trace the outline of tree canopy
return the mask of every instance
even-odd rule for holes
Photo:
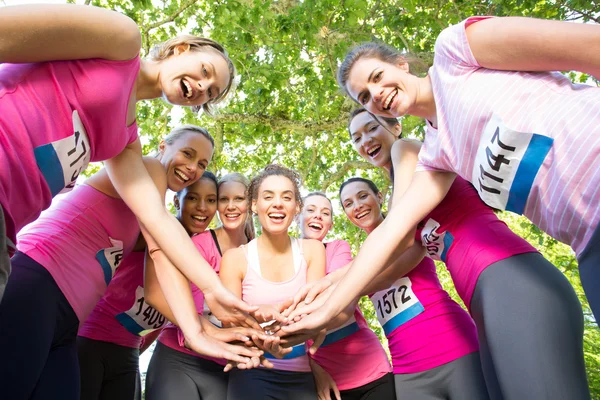
[[[417,56],[426,64],[431,64],[434,42],[441,30],[472,15],[521,16],[600,23],[600,4],[595,0],[446,0],[222,0],[208,1],[186,0],[85,0],[90,4],[120,11],[138,22],[143,38],[142,56],[147,54],[152,45],[180,33],[190,33],[215,39],[225,46],[237,68],[239,81],[232,99],[214,116],[196,115],[189,110],[171,106],[159,100],[138,103],[138,122],[140,133],[147,141],[145,151],[155,149],[161,137],[179,124],[192,123],[208,128],[215,138],[217,151],[209,169],[217,173],[236,171],[251,175],[269,163],[281,163],[300,172],[307,190],[322,190],[337,198],[337,190],[344,179],[357,175],[371,178],[387,193],[389,184],[384,175],[359,158],[352,148],[346,128],[348,114],[356,105],[341,93],[335,78],[337,68],[347,51],[355,44],[367,41],[381,41]],[[581,289],[576,261],[570,249],[545,235],[525,219],[506,213],[501,214],[511,228],[535,246],[570,279],[581,299],[586,317],[585,349],[589,380],[595,398],[600,398],[600,333]],[[337,214],[331,236],[347,239],[356,251],[364,237],[343,215]],[[422,139],[424,123],[417,118],[407,117],[402,121],[405,132]],[[438,269],[444,285],[458,300],[447,272],[441,265]],[[375,315],[365,302],[367,316],[371,325],[376,326]],[[570,73],[572,80],[588,81],[586,75]]]

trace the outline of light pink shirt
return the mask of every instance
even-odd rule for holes
[[[428,256],[433,259],[443,261],[451,275],[458,293],[468,309],[479,275],[491,264],[515,255],[530,252],[536,252],[535,248],[526,241],[511,231],[504,222],[498,219],[493,210],[483,203],[478,194],[471,184],[458,176],[444,199],[419,225],[416,234],[418,239],[426,249]]]
[[[420,153],[418,170],[436,169],[453,171],[474,184],[483,200],[492,207],[509,210],[526,216],[542,230],[557,239],[572,246],[578,256],[583,251],[599,221],[600,159],[600,88],[573,83],[566,77],[556,72],[510,72],[482,68],[475,59],[470,49],[465,30],[466,26],[488,17],[474,17],[444,30],[436,40],[434,64],[429,73],[432,83],[437,109],[437,129],[428,127],[424,145]]]
[[[122,200],[110,197],[87,184],[79,185],[64,197],[59,199],[34,222],[20,233],[17,248],[47,269],[79,318],[80,322],[84,322],[104,293],[122,259],[130,253],[136,243],[140,230],[136,217]]]
[[[295,273],[293,277],[286,281],[280,282],[274,282],[267,280],[262,277],[259,263],[257,243],[257,239],[252,240],[249,244],[243,247],[246,252],[248,263],[246,274],[242,282],[242,299],[249,304],[278,304],[293,296],[307,281],[307,264],[303,255],[301,244],[302,241],[291,237],[294,261]],[[269,358],[273,364],[275,369],[287,371],[304,372],[311,372],[308,358],[304,344],[300,344],[292,348],[292,352],[287,355],[283,359]]]
[[[90,161],[101,161],[114,157],[137,138],[137,127],[135,123],[126,127],[129,100],[139,69],[140,61],[137,57],[127,61],[111,61],[98,59],[48,62],[27,64],[0,64],[0,201],[6,217],[7,236],[14,241],[17,233],[21,228],[38,217],[41,211],[49,207],[53,196],[64,190],[71,190],[80,172],[84,170]]]
[[[87,338],[116,344],[122,346],[134,348],[140,348],[142,337],[146,334],[163,327],[166,322],[166,318],[149,304],[145,302],[144,287],[144,260],[145,252],[133,252],[124,258],[109,285],[104,295],[96,305],[90,315],[80,328],[78,335]]]
[[[390,288],[376,293],[370,296],[375,308],[377,316],[387,337],[392,360],[394,374],[408,374],[421,372],[435,368],[479,350],[476,327],[472,319],[443,289],[438,279],[434,262],[429,258],[424,258],[422,262],[408,274],[396,281]]]
[[[347,390],[357,388],[372,382],[391,372],[391,367],[386,354],[377,336],[369,327],[359,307],[357,305],[353,318],[341,327],[329,332],[323,344],[312,358],[331,375],[339,390]],[[336,240],[326,243],[327,274],[345,266],[352,261],[352,257],[349,244],[343,240]]]

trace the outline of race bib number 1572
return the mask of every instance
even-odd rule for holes
[[[412,283],[408,277],[403,277],[398,280],[388,289],[380,291],[371,296],[371,300],[375,306],[377,317],[387,336],[400,326],[423,312],[424,308],[412,289]]]
[[[501,119],[494,114],[485,128],[478,147],[472,175],[472,181],[480,196],[485,203],[492,207],[517,213],[522,214],[535,178],[553,144],[553,139],[544,135],[514,131],[506,127]]]

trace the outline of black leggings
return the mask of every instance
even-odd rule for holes
[[[225,400],[227,396],[228,374],[222,371],[224,367],[212,361],[180,352],[158,342],[152,355],[147,374],[145,400]]]
[[[77,347],[81,379],[81,400],[134,400],[136,395],[136,388],[138,381],[139,349],[122,346],[111,343],[95,340],[79,336],[77,340]]]
[[[298,372],[286,371],[262,368],[255,368],[248,370],[243,370],[235,369],[230,372],[230,378],[227,396],[227,400],[245,400],[249,399],[282,400],[317,400],[317,394],[314,379],[312,372]]]
[[[471,312],[478,329],[483,370],[491,399],[520,400],[583,400],[590,399],[583,354],[583,319],[581,305],[570,283],[558,269],[538,253],[525,253],[502,260],[489,266],[479,277],[471,303]]]
[[[600,325],[600,238],[600,223],[596,229],[585,249],[578,258],[579,269],[581,282],[592,311],[595,317],[596,322]]]
[[[77,400],[80,394],[79,385],[80,381],[76,345],[76,339],[79,321],[75,313],[47,270],[28,256],[18,252],[11,260],[13,269],[0,309],[0,398],[13,400],[44,399]]]
[[[11,267],[9,254],[8,251],[8,246],[13,244],[7,237],[6,232],[5,219],[2,206],[0,204],[0,303],[1,303],[10,272]]]
[[[389,373],[374,381],[357,388],[340,391],[341,399],[344,400],[396,400],[394,377],[393,373]],[[335,399],[332,393],[331,398]]]

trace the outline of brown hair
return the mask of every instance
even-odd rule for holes
[[[250,184],[249,179],[240,173],[235,172],[227,174],[219,179],[217,187],[219,191],[222,184],[229,182],[235,182],[243,184],[246,192],[246,197]],[[255,230],[252,216],[250,212],[248,212],[244,231],[247,239],[250,241],[255,238]]]
[[[302,198],[304,204],[307,198],[315,196],[320,196],[328,200],[331,206],[331,211],[333,215],[333,206],[331,201],[326,194],[320,191],[313,191],[315,192],[311,192]]]
[[[233,63],[229,57],[227,52],[222,45],[212,39],[189,35],[180,35],[158,44],[153,47],[150,52],[150,59],[154,61],[159,61],[164,60],[173,55],[176,47],[182,45],[187,45],[193,51],[216,51],[224,58],[227,63],[229,71],[229,82],[225,89],[215,98],[202,105],[192,107],[194,112],[203,111],[210,115],[212,110],[211,104],[216,104],[222,101],[230,91],[232,87],[236,71]]]
[[[289,179],[292,183],[294,187],[294,191],[295,199],[300,209],[303,207],[303,201],[300,193],[301,179],[300,175],[297,172],[283,166],[276,164],[270,164],[263,169],[258,175],[253,178],[248,189],[248,199],[249,203],[257,199],[260,186],[267,177],[274,176],[283,176]]]
[[[367,42],[354,47],[346,56],[339,68],[337,76],[338,82],[344,93],[351,97],[346,88],[350,72],[358,60],[365,58],[375,58],[390,64],[407,63],[412,67],[419,69],[424,68],[424,63],[418,57],[408,54],[404,54],[392,47],[381,43],[371,42]]]
[[[360,107],[355,109],[350,113],[347,126],[348,131],[351,136],[353,132],[350,132],[350,125],[353,119],[358,115],[364,112],[368,113],[371,117],[385,129],[398,139],[402,137],[402,132],[396,137],[395,133],[389,129],[387,125],[394,126],[399,123],[398,118],[378,116],[370,112],[363,107]],[[385,122],[385,124],[381,122]]]

